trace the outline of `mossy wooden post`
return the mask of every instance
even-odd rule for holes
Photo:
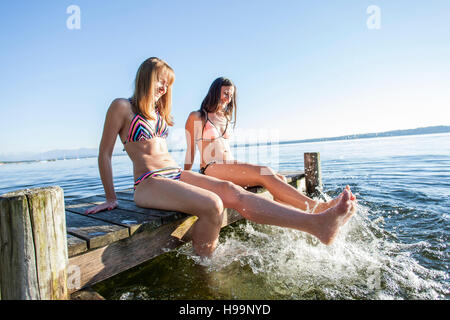
[[[305,178],[306,192],[311,196],[318,196],[323,187],[322,184],[322,179],[320,159],[320,152],[312,152],[310,153],[304,153],[304,166]]]
[[[0,279],[1,299],[6,300],[51,300],[68,299],[67,276],[68,257],[66,231],[65,211],[63,190],[59,187],[44,187],[46,188],[26,189],[0,195]]]

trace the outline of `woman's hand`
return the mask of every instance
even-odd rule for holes
[[[101,204],[94,207],[89,208],[84,212],[87,214],[93,214],[101,211],[108,210],[112,210],[118,207],[118,201],[116,200],[107,200],[107,201]]]

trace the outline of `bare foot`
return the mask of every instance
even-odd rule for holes
[[[335,206],[341,200],[343,193],[343,191],[339,196],[327,202],[319,202],[316,208],[316,210],[312,213],[321,213]]]
[[[349,186],[347,184],[346,188],[349,192],[350,190],[350,196],[351,204],[350,214],[348,214],[344,220],[344,224],[346,223],[351,216],[355,213],[357,208],[356,206],[357,202],[356,197],[351,191]]]
[[[327,202],[319,202],[315,209],[313,213],[320,213],[325,211],[328,209],[333,207],[337,205],[341,199],[343,195],[344,191],[339,195],[339,196]],[[356,200],[356,198],[352,193],[350,188],[351,187],[347,185],[344,190],[347,190],[350,192],[350,200]]]
[[[356,205],[357,205],[356,197],[352,196],[355,198],[351,198],[351,207],[349,213],[344,219],[343,224],[345,224],[356,211],[357,207]]]
[[[345,224],[354,212],[354,201],[351,200],[352,194],[348,189],[345,189],[338,203],[333,207],[326,210],[318,215],[321,219],[319,224],[317,233],[315,234],[318,239],[323,243],[327,245],[331,244],[336,236],[340,227]]]

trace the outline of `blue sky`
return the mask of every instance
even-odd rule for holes
[[[219,76],[230,77],[238,87],[238,128],[242,130],[276,130],[281,140],[305,139],[450,124],[450,0],[410,1],[403,0],[279,1],[248,0],[244,1],[112,1],[60,0],[56,1],[2,1],[0,5],[0,95],[0,156],[25,152],[41,152],[53,149],[96,148],[99,144],[106,109],[115,97],[130,97],[136,71],[141,62],[153,55],[168,61],[176,73],[173,98],[174,132],[181,132],[189,112],[198,108],[212,81]],[[69,30],[65,23],[70,16],[66,11],[70,5],[78,5],[81,11],[81,29]],[[380,29],[369,29],[366,23],[370,16],[366,11],[371,4],[380,8]]]

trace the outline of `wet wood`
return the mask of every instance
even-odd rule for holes
[[[37,271],[33,238],[33,233],[30,219],[28,202],[25,194],[17,192],[17,195],[10,194],[4,195],[0,198],[0,226],[1,230],[0,235],[0,264],[2,299],[15,299],[19,300],[28,299],[39,299],[40,295],[38,287]]]
[[[184,236],[194,224],[198,219],[198,217],[196,216],[190,216],[181,223],[170,235],[179,239],[182,239]]]
[[[191,216],[186,215],[185,217],[167,223],[154,230],[147,230],[143,232],[137,233],[130,237],[110,244],[104,247],[95,250],[91,250],[84,254],[69,258],[69,265],[78,267],[82,271],[80,274],[80,287],[69,288],[73,292],[86,286],[90,286],[131,268],[166,252],[174,249],[192,240],[192,226],[196,219]],[[236,211],[231,209],[225,209],[224,219],[222,225],[224,227],[244,218]],[[271,199],[272,197],[269,192],[263,191],[259,196]],[[179,237],[172,236],[173,233]],[[181,230],[177,229],[181,226]]]
[[[52,300],[68,298],[67,277],[68,254],[67,250],[66,227],[63,190],[59,187],[45,187],[47,188],[26,189],[2,195],[0,199],[0,264],[2,299],[33,300],[41,299]]]
[[[139,207],[135,204],[133,200],[122,199],[118,198],[118,210],[125,210],[131,212],[144,214],[148,216],[160,217],[163,222],[173,221],[187,216],[183,213],[172,211],[158,209],[154,209]],[[103,203],[106,199],[104,195],[97,195],[99,196],[94,196],[82,199],[84,203],[87,202],[97,205]]]
[[[86,286],[90,286],[131,268],[151,259],[159,255],[174,249],[187,242],[192,241],[191,234],[192,229],[189,229],[181,240],[170,235],[176,230],[176,228],[191,216],[189,216],[175,221],[169,222],[154,230],[137,233],[132,236],[97,249],[91,250],[83,254],[69,258],[69,266],[80,268],[80,286],[69,288],[70,292],[74,292]],[[243,218],[236,210],[225,209],[227,218],[224,222],[223,227]]]
[[[66,210],[66,214],[67,232],[79,238],[86,240],[88,245],[88,249],[92,249],[104,246],[129,236],[129,230],[125,227],[113,224],[107,222],[71,212]]]
[[[286,172],[281,172],[286,178],[287,179],[287,183],[293,186],[298,189],[305,194],[306,190],[305,179],[305,174],[297,171],[288,171]]]
[[[80,290],[71,294],[70,299],[73,300],[104,300],[106,299],[97,292],[91,288],[89,287],[86,288],[81,290]]]
[[[134,234],[133,236],[97,249],[88,251],[87,253],[73,257],[69,259],[69,265],[81,269],[79,282],[80,288],[74,287],[70,288],[73,292],[86,286],[92,285],[124,271],[183,244],[184,243],[170,235],[180,223],[175,221],[164,225],[157,229]]]
[[[68,254],[69,257],[82,253],[86,251],[87,251],[88,247],[87,241],[74,236],[70,234],[67,234],[67,238]]]
[[[312,152],[310,153],[304,153],[304,158],[305,180],[306,190],[307,194],[311,196],[315,196],[319,195],[322,188],[322,177],[320,159],[320,152]]]
[[[75,213],[80,214],[92,219],[96,219],[123,227],[129,228],[129,234],[131,235],[144,227],[154,229],[162,225],[162,219],[153,215],[148,215],[116,208],[116,209],[104,211],[93,214],[86,214],[85,210],[100,203],[97,202],[84,202],[85,198],[81,201],[66,201],[66,210]]]

